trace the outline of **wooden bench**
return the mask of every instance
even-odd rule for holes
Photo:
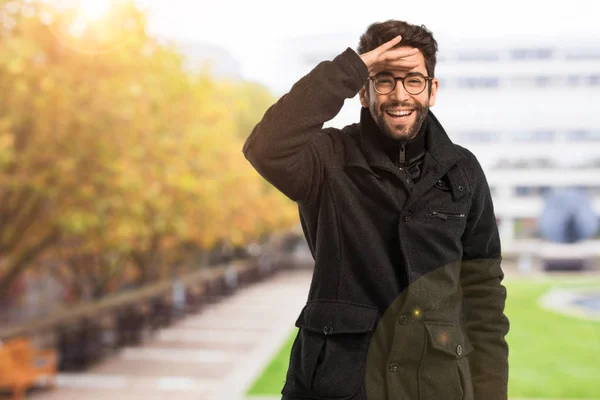
[[[57,356],[55,350],[39,350],[33,347],[28,339],[18,338],[6,342],[4,345],[0,345],[0,389],[12,391],[14,400],[19,400],[23,399],[27,389],[35,386],[43,379],[47,379],[48,387],[53,387],[55,383],[57,364]]]

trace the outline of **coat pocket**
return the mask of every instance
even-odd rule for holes
[[[286,395],[316,399],[335,399],[340,400],[354,396],[363,385],[367,352],[378,314],[377,308],[332,300],[321,300],[307,303],[296,322],[296,326],[300,328],[293,347],[285,386],[282,393]]]
[[[458,325],[425,322],[427,347],[422,360],[420,368],[419,380],[421,400],[437,399],[441,398],[451,400],[472,400],[472,383],[468,368],[464,369],[465,363],[468,367],[468,355],[473,351],[473,347]]]

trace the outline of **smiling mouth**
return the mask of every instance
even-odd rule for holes
[[[414,113],[414,110],[397,110],[389,109],[384,112],[391,118],[398,120],[401,120],[406,119]]]

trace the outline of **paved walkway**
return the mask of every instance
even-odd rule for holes
[[[245,398],[244,394],[268,362],[289,336],[296,318],[306,300],[310,282],[311,270],[296,271],[282,271],[273,278],[239,290],[237,294],[205,307],[201,313],[187,317],[174,325],[159,332],[142,346],[127,348],[83,373],[62,373],[58,375],[57,386],[53,391],[37,390],[27,397],[31,400],[125,400],[131,399],[158,400],[166,399],[189,400],[240,400]]]
[[[233,296],[223,298],[220,302],[206,306],[200,314],[190,316],[159,332],[142,346],[127,348],[83,373],[59,373],[57,388],[51,391],[37,390],[28,396],[28,400],[128,400],[132,399],[157,400],[169,399],[186,400],[245,400],[244,394],[288,337],[307,296],[310,282],[311,270],[305,269],[297,271],[283,271],[270,280],[254,284],[240,290]],[[522,279],[515,271],[515,265],[507,266],[507,278]],[[275,400],[281,397],[260,397],[253,400]]]

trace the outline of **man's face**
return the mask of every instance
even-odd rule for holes
[[[396,140],[406,140],[414,138],[418,133],[430,107],[434,105],[439,84],[437,79],[433,79],[420,94],[412,95],[406,91],[401,81],[396,81],[396,86],[390,94],[382,95],[376,92],[371,81],[359,91],[361,106],[369,108],[371,115],[381,131],[389,137]],[[395,77],[403,77],[412,72],[419,72],[424,76],[428,76],[425,66],[423,54],[419,52],[405,59],[419,64],[411,69],[387,69],[381,72],[390,74]],[[410,115],[398,115],[401,110],[410,112]],[[431,94],[429,94],[429,85],[431,85]],[[404,47],[410,50],[411,47]]]

